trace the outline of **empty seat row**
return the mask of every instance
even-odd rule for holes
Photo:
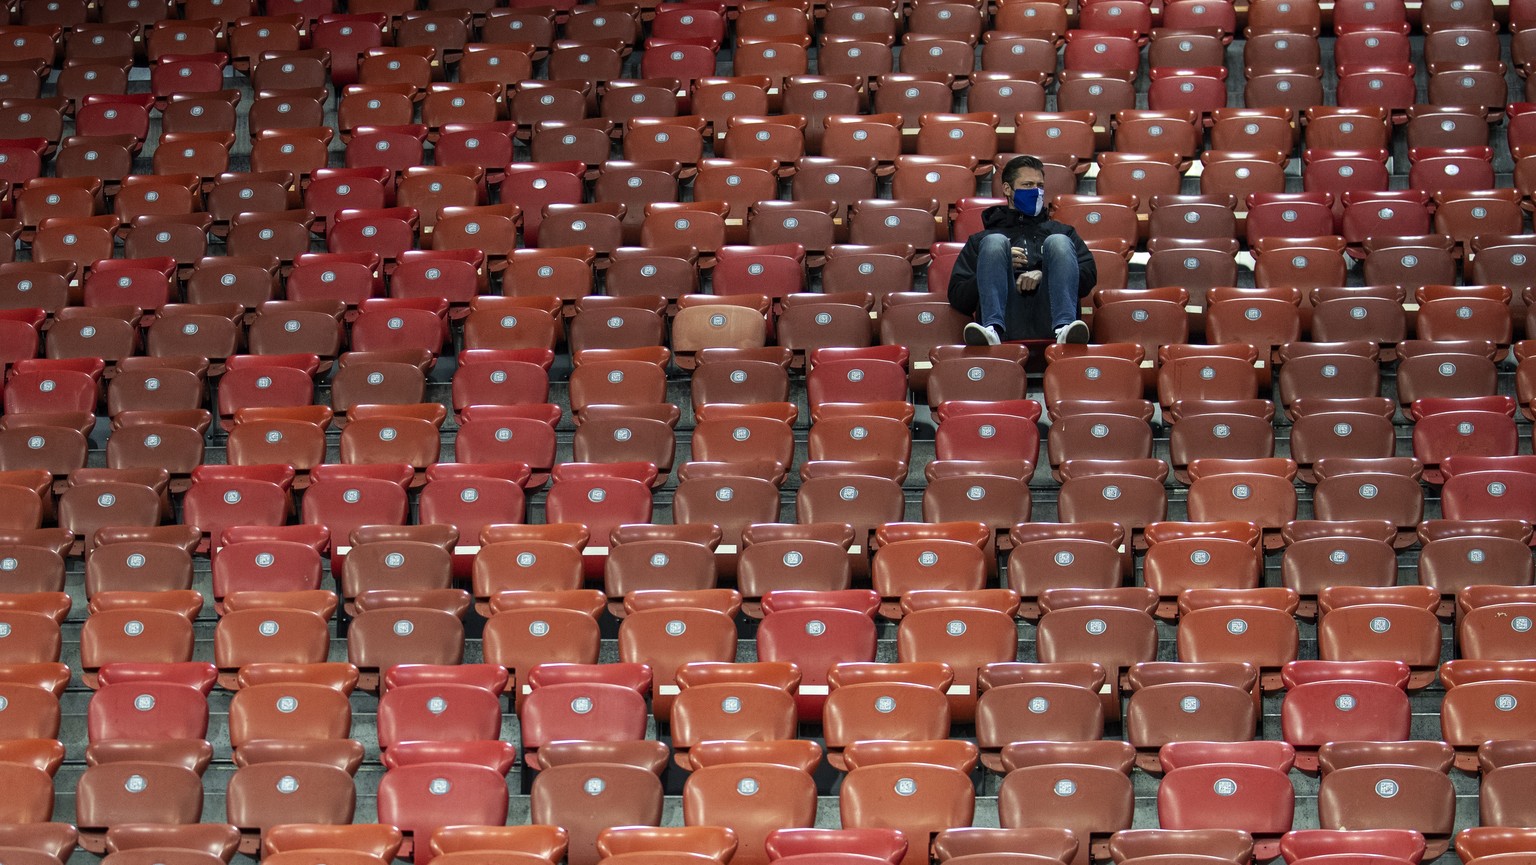
[[[1295,795],[1287,775],[1298,755],[1287,743],[1176,741],[1158,748],[1160,823],[1164,829],[1242,829],[1261,846],[1281,844],[1292,823]],[[1446,742],[1335,742],[1322,745],[1320,807],[1323,827],[1406,829],[1422,834],[1432,850],[1449,846],[1455,795],[1447,774],[1453,756]],[[1129,826],[1134,801],[1128,776],[1137,752],[1128,742],[1067,740],[1010,743],[1001,753],[1005,775],[998,800],[1003,829],[1062,825],[1096,845]],[[967,774],[979,760],[976,746],[960,740],[855,741],[843,749],[849,772],[839,793],[845,821],[866,826],[858,816],[866,786],[904,783],[908,801],[883,808],[867,825],[902,829],[909,837],[924,837],[971,824],[975,793]],[[660,769],[656,751],[630,739],[634,747],[551,745],[539,758],[553,760],[533,783],[534,819],[593,834],[610,818],[645,826],[660,823],[660,782],[617,767],[626,763],[650,773]],[[712,819],[756,841],[775,828],[800,825],[815,812],[796,803],[797,819],[782,813],[790,804],[816,798],[803,751],[786,741],[729,744],[719,741],[695,755],[688,789],[702,796],[722,774],[741,796],[711,795]],[[80,829],[97,839],[110,824],[129,818],[170,817],[153,822],[194,822],[200,813],[201,785],[194,769],[172,764],[142,761],[103,764],[87,771],[80,781]],[[455,793],[455,806],[489,824],[505,820],[505,783],[488,786],[480,778],[494,778],[496,770],[473,761],[392,764],[380,785],[380,820],[424,833],[445,816],[419,797],[424,786]],[[332,796],[329,822],[346,822],[345,769],[335,771],[342,788],[326,784],[310,763],[248,763],[231,780],[230,813],[235,826],[261,830],[293,820],[292,805],[301,799],[312,809],[322,789]],[[1489,825],[1520,821],[1517,789],[1529,771],[1517,760],[1490,768],[1482,784],[1483,817]],[[542,810],[555,807],[554,791],[569,783],[589,786],[592,777],[610,779],[586,795],[602,795],[613,782],[613,808],[596,821]],[[17,806],[46,819],[52,796],[52,780],[35,768],[35,774],[12,771],[20,790]],[[1201,812],[1221,800],[1232,819],[1218,827]],[[273,799],[256,792],[274,780],[286,784],[288,797]],[[688,694],[711,695],[711,684],[684,689],[679,708]],[[139,681],[128,698],[139,703],[151,686]],[[575,754],[583,775],[559,771]],[[167,798],[155,804],[139,797],[152,789]],[[743,770],[753,782],[750,794],[740,791]],[[874,690],[899,691],[899,684],[870,683]],[[1508,691],[1518,683],[1494,679],[1493,688]],[[854,683],[833,692],[853,695],[864,687]],[[776,810],[770,822],[760,818],[764,806]],[[241,694],[259,703],[258,686]],[[1367,682],[1347,679],[1345,687],[1359,689]],[[761,764],[794,768],[793,776]],[[401,701],[414,686],[400,684]],[[737,818],[734,807],[752,810]],[[766,791],[762,800],[744,797]]]

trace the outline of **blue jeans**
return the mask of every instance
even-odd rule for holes
[[[1003,330],[1006,320],[1006,311],[1010,298],[1017,296],[1012,260],[1010,239],[1002,234],[990,234],[983,238],[979,247],[976,267],[980,323]],[[1064,235],[1050,235],[1043,242],[1041,285],[1036,289],[1045,291],[1049,302],[1053,329],[1069,324],[1078,317],[1079,266],[1075,248],[1070,238]]]

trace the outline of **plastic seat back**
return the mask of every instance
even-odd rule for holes
[[[839,805],[843,826],[851,828],[894,828],[907,835],[910,844],[904,864],[914,865],[928,856],[933,836],[946,829],[972,824],[975,806],[974,789],[966,776],[953,767],[924,764],[892,763],[857,767],[845,779]],[[897,791],[897,799],[890,796],[891,790]]]
[[[595,764],[572,764],[543,770],[535,780],[530,801],[531,819],[537,823],[563,826],[570,835],[567,860],[571,865],[594,865],[598,860],[596,840],[599,831],[615,826],[658,826],[662,817],[662,784],[655,774],[635,766]]]

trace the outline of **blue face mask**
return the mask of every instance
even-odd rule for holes
[[[1016,209],[1028,216],[1038,216],[1044,211],[1045,197],[1045,191],[1043,187],[1037,187],[1026,189],[1014,189],[1012,200]]]

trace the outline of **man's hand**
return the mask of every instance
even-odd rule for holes
[[[1042,271],[1038,270],[1032,270],[1020,273],[1016,280],[1016,290],[1021,294],[1030,294],[1036,290],[1043,275]]]
[[[1028,254],[1026,249],[1022,247],[1011,247],[1011,263],[1013,270],[1019,271],[1026,267],[1028,263]]]

